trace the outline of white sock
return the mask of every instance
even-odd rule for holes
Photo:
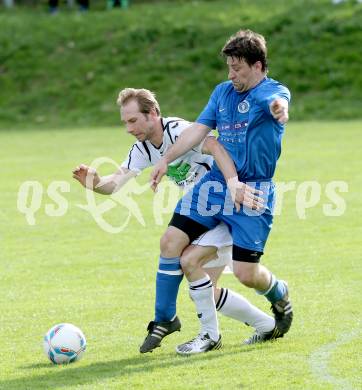
[[[274,329],[275,325],[275,319],[269,315],[268,315],[253,305],[245,298],[229,289],[222,288],[220,296],[216,305],[216,309],[221,313],[226,316],[242,322],[255,328],[259,332],[268,332]]]
[[[201,323],[201,334],[209,333],[208,334],[212,340],[216,341],[219,339],[219,335],[218,322],[215,304],[213,290],[213,286],[211,280],[207,274],[205,277],[199,280],[193,282],[189,282],[189,289],[190,295],[195,304],[199,319]]]

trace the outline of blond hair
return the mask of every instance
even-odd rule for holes
[[[138,103],[139,108],[140,112],[145,114],[149,114],[152,109],[154,109],[158,115],[161,115],[160,107],[156,97],[155,93],[147,89],[124,88],[126,89],[121,90],[118,97],[117,102],[118,106],[122,107],[128,102],[133,99]]]

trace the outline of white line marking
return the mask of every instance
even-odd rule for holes
[[[311,369],[314,376],[320,381],[324,381],[334,385],[336,389],[353,390],[353,387],[347,380],[334,377],[328,371],[328,365],[330,358],[332,354],[338,347],[351,341],[359,336],[362,331],[361,329],[354,329],[351,333],[342,335],[337,341],[323,345],[311,354],[310,361]]]

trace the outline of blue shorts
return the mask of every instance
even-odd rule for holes
[[[225,182],[222,182],[211,174],[213,172],[208,172],[178,203],[174,212],[184,215],[206,227],[211,230],[222,220],[228,227],[232,236],[233,244],[238,247],[254,251],[263,252],[270,231],[272,226],[273,218],[272,214],[275,197],[275,187],[271,180],[263,181],[247,182],[247,184],[263,191],[263,196],[266,207],[263,211],[256,211],[246,207],[242,207],[238,213],[235,208]]]

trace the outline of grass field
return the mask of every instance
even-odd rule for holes
[[[153,318],[154,285],[158,253],[158,240],[169,218],[165,216],[163,226],[156,225],[151,207],[153,194],[149,191],[136,197],[146,224],[144,228],[134,217],[122,233],[110,234],[101,230],[89,213],[76,206],[86,203],[84,190],[71,179],[71,171],[79,162],[89,163],[96,157],[105,156],[121,162],[133,140],[118,128],[0,131],[1,200],[0,251],[0,302],[1,306],[0,349],[0,389],[12,390],[27,389],[316,389],[362,389],[361,274],[361,182],[362,122],[311,122],[291,123],[288,127],[276,180],[285,182],[296,181],[297,186],[306,181],[316,181],[321,184],[322,196],[317,205],[306,210],[304,220],[298,217],[296,206],[296,191],[286,192],[281,215],[277,216],[263,262],[280,277],[288,280],[295,309],[295,322],[288,336],[276,342],[253,347],[241,347],[241,341],[252,333],[251,329],[225,318],[219,318],[225,346],[222,350],[191,358],[178,357],[174,351],[175,345],[194,336],[198,329],[198,323],[184,281],[180,290],[178,312],[183,322],[182,332],[167,338],[160,349],[149,355],[140,355],[137,348],[144,338],[147,322]],[[73,365],[62,367],[50,365],[42,351],[42,337],[51,326],[60,322],[70,322],[80,327],[87,337],[88,347],[83,360]],[[20,185],[27,180],[38,181],[44,192],[39,210],[35,215],[35,225],[29,226],[24,215],[17,210],[17,196]],[[349,192],[340,194],[347,204],[346,212],[340,217],[326,217],[323,212],[323,204],[331,203],[325,193],[326,185],[334,179],[348,183]],[[63,216],[49,217],[44,208],[54,203],[46,192],[53,180],[70,182],[70,191],[63,194],[69,207]],[[240,286],[232,275],[223,275],[221,284],[241,292],[259,307],[268,310],[267,303],[253,292]],[[127,213],[120,205],[103,216],[116,226],[123,223]],[[113,167],[105,166],[100,173],[108,173]],[[149,177],[145,174],[139,180],[144,184]],[[98,204],[107,198],[97,195]]]
[[[157,91],[163,111],[194,119],[204,106],[214,85],[226,78],[226,67],[219,53],[227,38],[241,28],[249,28],[265,35],[268,45],[270,76],[283,82],[293,93],[291,112],[294,119],[305,120],[330,118],[336,120],[361,118],[362,62],[360,51],[362,44],[362,5],[351,0],[334,7],[329,0],[226,0],[209,0],[155,1],[150,5],[131,0],[127,11],[116,10],[105,12],[106,0],[100,0],[104,9],[92,7],[88,14],[68,13],[63,5],[59,14],[51,18],[45,11],[46,0],[42,2],[43,8],[32,9],[19,7],[10,12],[0,12],[0,128],[21,126],[49,128],[79,126],[83,127],[113,125],[118,118],[114,105],[119,90],[129,86],[146,88]]]

